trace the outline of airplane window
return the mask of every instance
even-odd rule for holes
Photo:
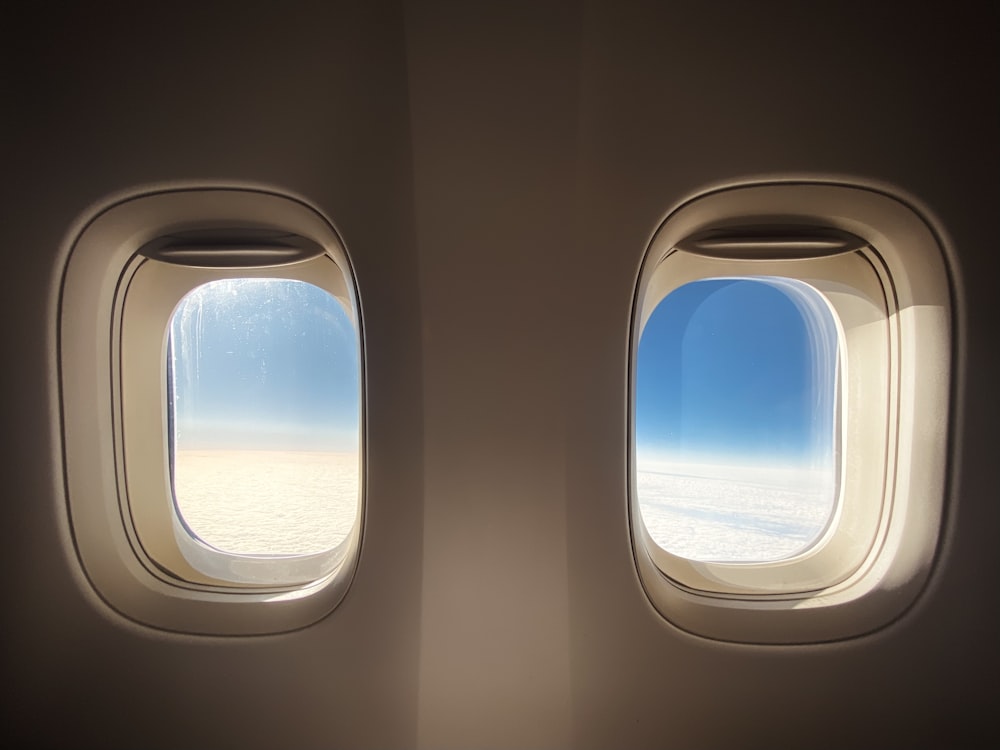
[[[635,410],[637,490],[640,513],[653,541],[671,554],[698,561],[765,562],[800,554],[819,538],[834,512],[837,483],[835,440],[838,369],[837,325],[826,300],[816,289],[798,280],[775,277],[702,279],[677,288],[659,303],[644,326],[637,353]]]
[[[637,282],[630,339],[629,524],[636,567],[647,597],[664,618],[687,631],[715,639],[757,643],[807,643],[850,637],[881,627],[899,615],[920,592],[936,542],[944,495],[950,304],[947,266],[928,219],[893,197],[868,188],[827,183],[792,182],[735,186],[694,196],[670,213],[652,237]]]
[[[60,365],[66,474],[75,553],[100,599],[129,620],[173,632],[220,635],[252,635],[285,632],[315,623],[336,608],[351,587],[360,553],[365,500],[363,324],[348,252],[330,221],[300,199],[263,189],[175,186],[161,191],[141,191],[85,220],[65,270],[60,322]]]
[[[171,462],[174,497],[180,519],[194,537],[221,551],[236,555],[304,555],[330,551],[346,539],[356,521],[359,487],[359,361],[354,327],[342,304],[328,292],[310,283],[291,279],[233,278],[206,282],[186,295],[176,309],[170,324],[168,372],[170,414],[172,426]]]

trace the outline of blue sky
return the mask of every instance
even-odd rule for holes
[[[759,279],[706,279],[681,286],[661,301],[647,322],[638,347],[636,379],[636,440],[641,458],[827,466],[831,455],[836,364],[836,326],[820,295],[801,282],[763,277]],[[256,448],[310,450],[352,450],[357,448],[359,364],[355,330],[342,305],[325,291],[303,281],[240,279],[213,282],[194,291],[177,307],[172,327],[177,448]]]
[[[243,448],[311,450],[357,450],[360,369],[355,329],[342,305],[326,291],[302,281],[259,279],[235,279],[212,282],[191,292],[176,309],[171,329],[174,369],[175,430],[178,448]]]
[[[836,322],[819,293],[801,282],[767,277],[756,279],[706,279],[683,285],[662,300],[645,325],[638,348],[636,372],[636,440],[640,463],[649,459],[708,462],[797,465],[818,468],[828,466],[832,455],[837,355]]]

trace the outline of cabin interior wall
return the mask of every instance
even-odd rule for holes
[[[73,8],[8,24],[3,244],[7,270],[3,427],[6,486],[0,512],[7,591],[2,609],[5,729],[28,745],[176,747],[190,745],[256,747],[568,747],[941,746],[985,728],[996,694],[974,678],[997,671],[998,508],[992,483],[997,365],[993,281],[998,275],[992,219],[998,199],[996,24],[988,15],[886,2],[822,10],[798,3],[514,2],[490,7],[413,0],[395,3],[220,4],[209,7]],[[724,645],[683,633],[662,620],[646,600],[632,562],[626,513],[627,347],[631,296],[648,237],[672,205],[701,188],[743,177],[843,174],[891,185],[926,202],[947,229],[959,307],[949,516],[932,582],[913,610],[881,632],[835,644],[788,647]],[[330,616],[305,630],[278,636],[228,639],[162,634],[111,614],[90,592],[69,549],[56,420],[53,286],[72,222],[87,207],[119,191],[177,180],[268,184],[305,196],[336,222],[355,266],[365,323],[368,420],[367,516],[361,561],[349,595]]]
[[[286,8],[273,3],[195,5],[69,6],[5,29],[14,38],[7,52],[17,67],[12,167],[5,175],[4,250],[12,294],[2,299],[16,368],[5,368],[5,457],[15,481],[3,495],[4,560],[11,572],[4,610],[5,682],[16,686],[4,701],[8,729],[27,746],[104,747],[412,747],[416,731],[422,546],[422,371],[404,34],[401,8],[377,4]],[[96,601],[64,546],[65,506],[52,396],[55,322],[47,303],[71,223],[90,205],[120,191],[151,185],[191,181],[264,184],[302,195],[335,220],[356,267],[367,341],[393,343],[367,348],[367,377],[369,462],[367,524],[361,559],[351,591],[333,616],[301,631],[277,636],[227,639],[171,635],[129,624]]]
[[[622,444],[625,429],[628,296],[654,217],[708,182],[775,174],[842,174],[886,183],[913,194],[933,208],[952,236],[967,326],[957,369],[959,404],[997,404],[982,376],[997,369],[995,347],[983,345],[995,325],[985,310],[996,268],[983,207],[996,195],[997,148],[988,133],[997,122],[996,81],[988,33],[971,16],[883,4],[828,11],[800,4],[690,6],[601,3],[584,17],[579,254],[599,261],[575,267],[570,367],[588,378],[567,378],[566,402],[589,406],[567,410],[567,537],[569,541],[574,747],[613,747],[626,724],[635,746],[717,747],[865,745],[943,747],[984,720],[991,696],[966,678],[998,655],[987,631],[997,623],[997,598],[984,583],[1000,568],[987,536],[997,525],[996,506],[986,500],[990,484],[983,418],[996,419],[996,408],[956,414],[960,452],[952,471],[951,517],[936,576],[912,612],[882,632],[842,643],[780,648],[722,645],[678,632],[652,614],[635,579],[621,499],[626,480],[624,463],[605,460]]]
[[[424,331],[425,484],[423,592],[419,742],[425,747],[469,747],[486,738],[497,747],[562,746],[568,737],[570,702],[563,408],[562,340],[571,324],[565,308],[566,269],[574,263],[573,226],[578,79],[579,11],[572,3],[504,4],[485,14],[476,5],[413,3],[406,8],[421,293]]]

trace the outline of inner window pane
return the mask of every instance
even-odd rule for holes
[[[805,550],[820,537],[833,515],[838,486],[837,415],[839,379],[837,326],[828,302],[815,288],[797,280],[774,277],[708,278],[679,286],[659,303],[644,327],[637,352],[635,418],[637,488],[641,516],[654,541],[669,552],[695,561],[762,562],[787,558]]]
[[[341,303],[323,289],[295,279],[221,279],[202,285],[183,298],[171,319],[168,350],[169,412],[172,432],[171,473],[177,512],[194,537],[224,552],[245,555],[300,555],[330,550],[346,538],[355,523],[359,497],[360,367],[357,328]]]

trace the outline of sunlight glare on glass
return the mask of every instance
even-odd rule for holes
[[[836,436],[839,377],[837,324],[829,304],[817,290],[802,281],[776,277],[708,278],[683,285],[666,296],[651,314],[641,334],[636,361],[635,435],[638,502],[643,522],[655,542],[669,552],[692,560],[726,562],[764,562],[786,558],[804,551],[820,537],[834,513],[838,481]]]
[[[180,517],[194,536],[218,550],[241,555],[302,555],[330,550],[346,538],[355,524],[359,497],[360,366],[358,335],[350,314],[339,300],[315,285],[298,280],[243,278],[212,281],[193,290],[179,303],[170,322],[168,372],[172,437],[171,463],[174,498]]]

